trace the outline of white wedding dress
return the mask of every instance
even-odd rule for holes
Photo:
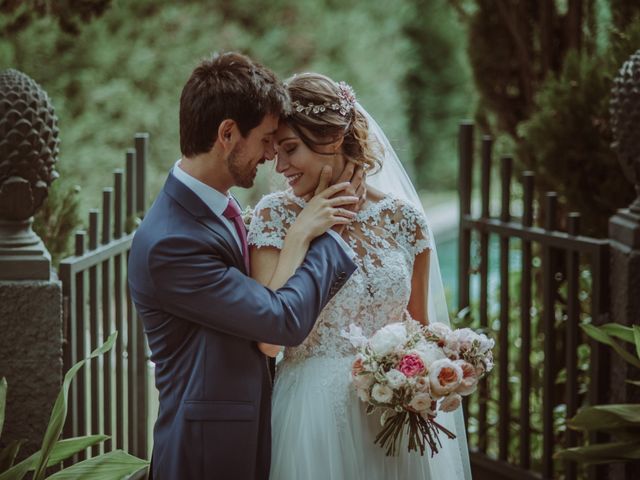
[[[413,266],[416,255],[430,247],[429,231],[423,213],[407,202],[388,195],[376,202],[367,201],[348,230],[347,240],[357,255],[358,268],[343,287],[322,311],[312,332],[301,346],[285,349],[284,356],[278,367],[273,394],[271,478],[275,480],[412,480],[424,479],[451,480],[470,478],[466,443],[442,438],[443,448],[432,458],[427,450],[424,457],[415,452],[408,453],[404,444],[398,457],[386,457],[383,449],[373,441],[380,428],[379,413],[368,416],[365,412],[366,405],[359,400],[350,381],[351,365],[355,352],[349,341],[341,336],[341,331],[353,323],[359,325],[367,337],[386,324],[402,320],[410,297]],[[281,249],[286,232],[304,205],[304,201],[287,190],[266,195],[258,204],[249,231],[249,243],[258,247],[269,246]],[[457,433],[453,414],[438,413],[439,422]]]

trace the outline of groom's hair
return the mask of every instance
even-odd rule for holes
[[[180,145],[183,156],[189,157],[208,152],[215,142],[219,125],[227,118],[235,121],[243,137],[246,137],[250,130],[259,125],[268,113],[279,117],[290,110],[288,92],[272,71],[244,55],[232,52],[216,53],[209,59],[203,61],[195,68],[183,89],[180,100]]]

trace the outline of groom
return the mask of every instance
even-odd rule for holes
[[[142,318],[156,372],[156,385],[159,391],[159,414],[155,425],[151,473],[155,480],[224,479],[268,479],[270,464],[270,379],[266,357],[256,348],[256,341],[289,346],[301,343],[310,332],[320,311],[356,268],[340,236],[324,234],[313,241],[304,262],[284,286],[274,292],[249,278],[246,234],[237,203],[229,193],[230,186],[252,187],[258,165],[275,157],[273,137],[281,114],[288,109],[288,94],[272,72],[243,55],[226,53],[200,63],[184,86],[180,101],[180,144],[182,156],[169,175],[164,186],[134,236],[129,259],[129,287],[137,310]]]

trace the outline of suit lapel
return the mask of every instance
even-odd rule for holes
[[[242,271],[247,274],[242,253],[235,239],[222,219],[215,214],[195,193],[170,173],[164,187],[164,191],[177,202],[200,223],[216,235],[229,250],[236,266]]]

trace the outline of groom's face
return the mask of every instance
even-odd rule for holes
[[[274,136],[278,126],[278,117],[273,115],[266,115],[260,124],[248,132],[247,137],[240,136],[227,158],[227,162],[228,168],[236,186],[247,188],[252,187],[257,173],[258,165],[275,158]]]

